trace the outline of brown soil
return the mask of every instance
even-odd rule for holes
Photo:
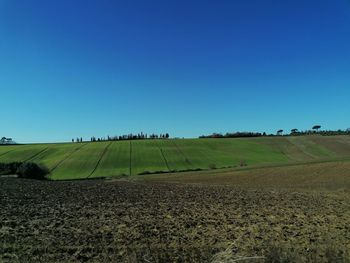
[[[337,195],[325,192],[313,193],[276,190],[248,189],[224,186],[172,184],[150,182],[106,181],[93,180],[89,181],[60,182],[40,181],[12,178],[0,178],[0,261],[19,262],[190,262],[210,262],[214,255],[229,248],[230,252],[240,256],[263,256],[271,244],[295,248],[301,261],[325,262],[327,247],[332,246],[344,248],[341,253],[349,249],[350,231],[349,221],[350,215],[348,195]]]

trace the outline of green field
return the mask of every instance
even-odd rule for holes
[[[245,138],[223,139],[181,139],[103,142],[83,143],[41,144],[6,146],[0,146],[0,162],[29,161],[40,163],[48,167],[51,172],[50,178],[56,180],[91,178],[119,176],[136,175],[151,173],[174,172],[202,169],[207,170],[218,168],[226,168],[241,169],[242,163],[247,168],[265,166],[279,166],[289,164],[314,162],[335,161],[350,158],[350,136],[318,136]]]

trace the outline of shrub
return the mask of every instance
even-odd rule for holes
[[[16,174],[16,173],[18,169],[22,163],[20,162],[12,162],[10,163],[0,163],[0,175],[9,175]]]
[[[35,163],[27,162],[29,163],[23,163],[18,167],[17,172],[18,176],[21,178],[41,179],[46,179],[46,175],[49,174],[49,170],[45,167],[41,165],[39,165]]]

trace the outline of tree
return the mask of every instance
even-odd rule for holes
[[[283,131],[282,129],[281,129],[277,131],[277,135],[282,135]]]
[[[312,127],[313,131],[314,129],[316,133],[321,127],[320,125],[315,125]]]
[[[46,175],[49,174],[49,170],[45,166],[34,163],[28,162],[23,162],[18,168],[16,172],[16,173],[20,178],[24,178],[41,179],[41,180],[46,179]]]
[[[298,129],[295,128],[291,130],[291,134],[294,134],[298,132]]]

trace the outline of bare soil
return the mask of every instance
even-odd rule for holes
[[[232,186],[190,185],[177,183],[169,184],[165,183],[93,180],[64,182],[41,181],[13,178],[0,178],[0,261],[9,262],[195,262],[211,262],[219,254],[228,250],[236,256],[265,256],[271,246],[286,247],[298,254],[298,262],[327,262],[327,252],[331,246],[340,259],[344,261],[350,248],[350,211],[348,194],[337,195],[331,192],[299,192],[288,190],[248,189]]]

